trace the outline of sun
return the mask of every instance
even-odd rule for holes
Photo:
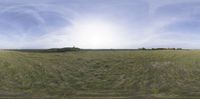
[[[115,33],[116,33],[115,29],[116,27],[107,21],[103,20],[95,19],[91,19],[87,20],[82,20],[76,23],[74,28],[76,32],[75,31],[76,36],[75,36],[77,40],[77,44],[75,45],[85,48],[110,48],[110,47],[113,43],[115,39]]]

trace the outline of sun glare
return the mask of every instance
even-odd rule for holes
[[[115,38],[115,26],[110,23],[106,21],[100,20],[91,20],[92,19],[88,20],[80,21],[75,25],[76,33],[75,32],[76,36],[76,37],[78,41],[77,43],[78,43],[77,45],[81,47],[88,48],[109,48],[109,45],[112,44]]]

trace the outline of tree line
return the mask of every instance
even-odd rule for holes
[[[137,48],[140,50],[184,50],[181,48],[146,48],[142,47],[144,48]]]

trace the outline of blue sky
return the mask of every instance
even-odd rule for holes
[[[82,48],[136,48],[145,47],[149,48],[156,47],[170,47],[193,48],[200,48],[200,0],[0,0],[0,48],[50,48],[57,47],[76,46]]]

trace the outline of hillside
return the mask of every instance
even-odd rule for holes
[[[200,51],[186,51],[182,50],[180,51],[80,51],[76,52],[54,53],[32,53],[26,52],[4,51],[0,52],[0,97],[80,97],[105,97],[113,98],[118,97],[122,98],[145,97],[164,97],[196,97],[200,96]]]

